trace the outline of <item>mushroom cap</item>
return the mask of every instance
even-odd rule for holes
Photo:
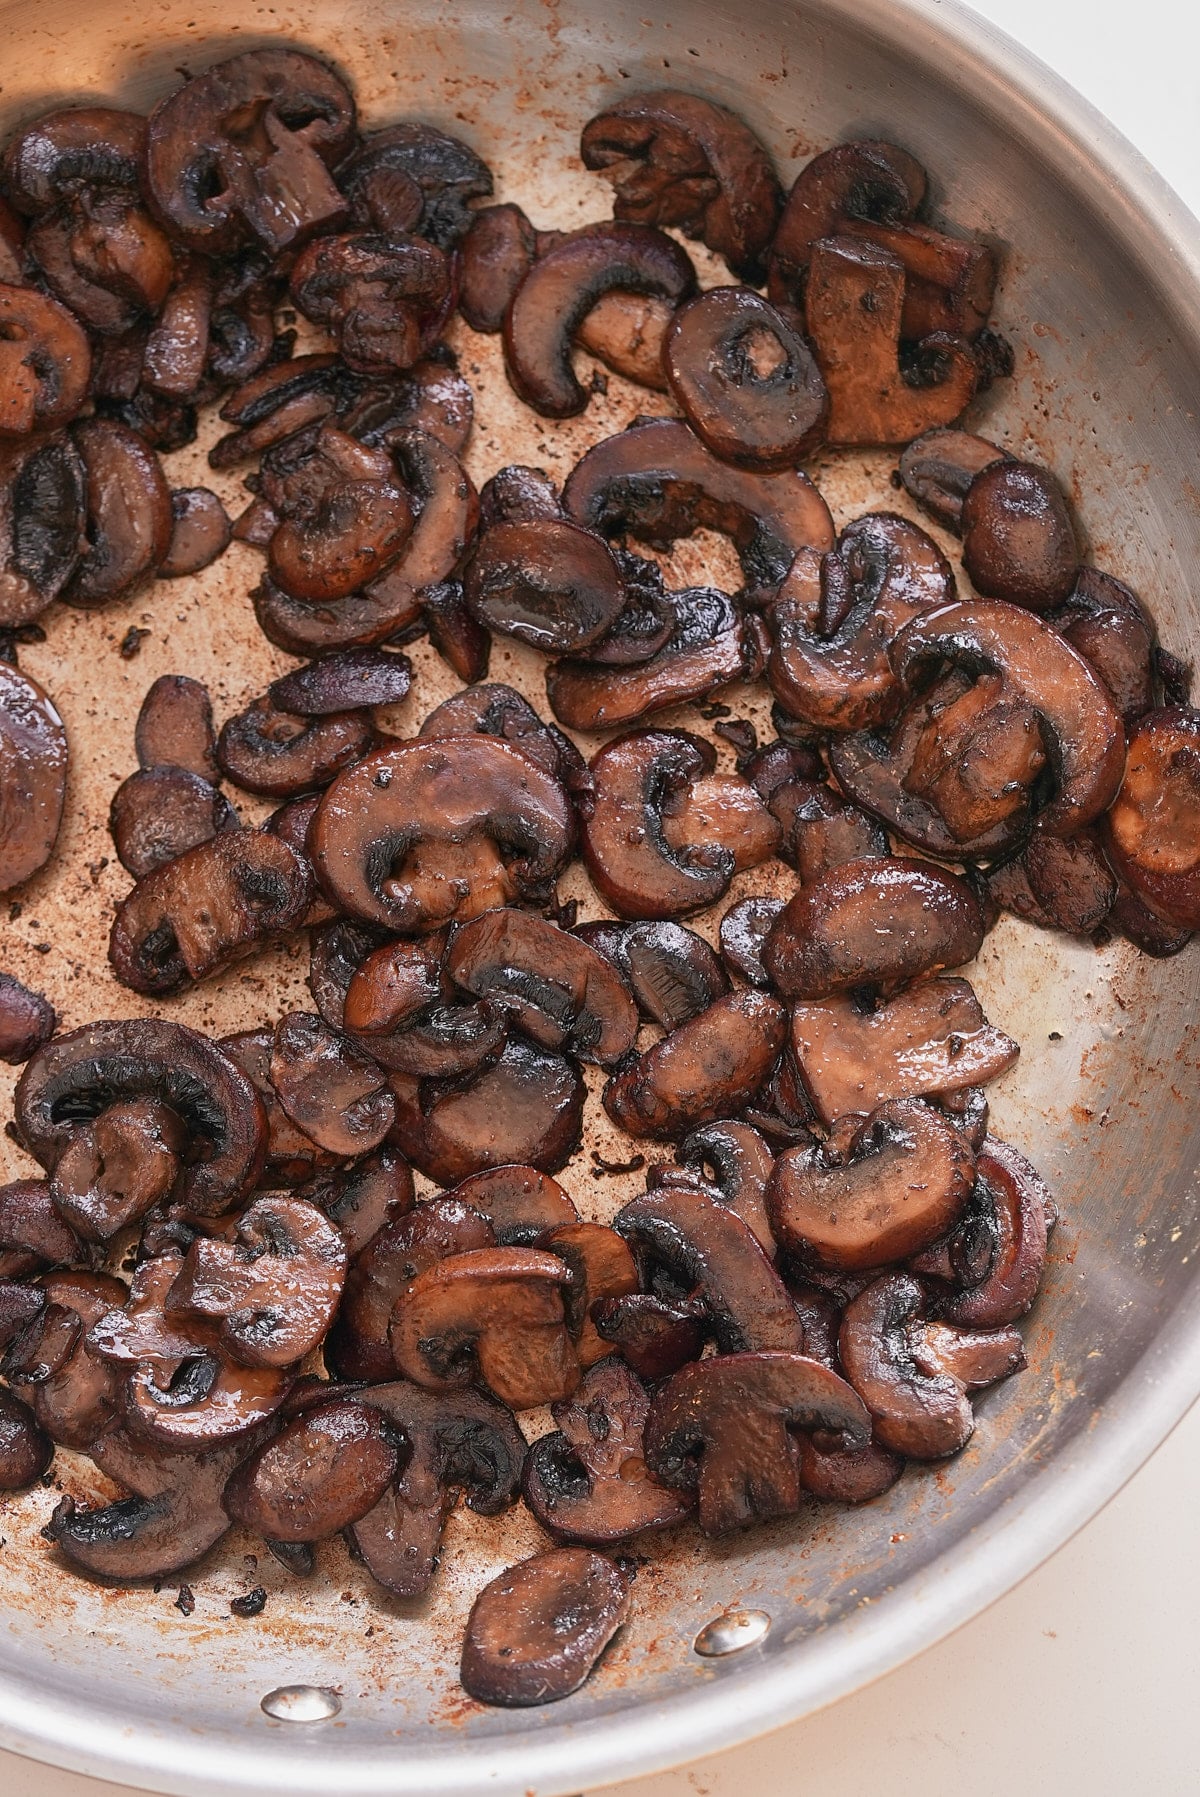
[[[265,1443],[236,1468],[224,1490],[222,1502],[231,1519],[273,1540],[307,1543],[323,1539],[356,1522],[373,1508],[396,1474],[400,1457],[375,1408],[347,1397],[311,1408],[288,1421],[273,1439]]]
[[[51,699],[35,681],[9,664],[0,664],[0,891],[8,891],[25,883],[48,862],[55,846],[63,812],[69,757],[68,740],[64,725]]]
[[[1141,719],[1131,737],[1123,783],[1105,821],[1105,841],[1121,875],[1143,905],[1169,926],[1191,930],[1200,926],[1200,712],[1176,706],[1153,711]]]
[[[480,1592],[472,1607],[464,1637],[460,1673],[464,1689],[477,1700],[506,1707],[536,1705],[566,1697],[584,1682],[629,1611],[629,1581],[616,1565],[595,1552],[581,1548],[560,1548],[529,1558],[501,1574]]]
[[[710,1008],[678,1027],[613,1076],[604,1092],[605,1107],[614,1120],[632,1134],[666,1141],[686,1134],[697,1126],[737,1112],[759,1092],[777,1062],[786,1040],[786,1012],[773,995],[744,989],[717,1000]]]

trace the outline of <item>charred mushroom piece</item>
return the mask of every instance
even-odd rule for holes
[[[839,1335],[839,1352],[846,1375],[873,1417],[875,1438],[885,1447],[914,1459],[937,1459],[960,1451],[976,1426],[968,1394],[1022,1369],[1026,1363],[1020,1333],[1010,1328],[988,1332],[963,1330],[926,1319],[921,1285],[905,1273],[891,1273],[875,1281],[848,1305]]]
[[[54,1444],[38,1426],[33,1411],[11,1391],[0,1389],[0,1491],[11,1492],[23,1490],[34,1484],[48,1468],[54,1453]]]
[[[92,359],[85,331],[70,311],[56,300],[28,286],[0,283],[0,437],[22,437],[36,431],[49,432],[71,421],[79,411],[87,394]]]
[[[63,1308],[76,1314],[80,1325],[71,1352],[60,1368],[34,1387],[32,1401],[37,1423],[59,1445],[90,1452],[94,1440],[115,1417],[121,1396],[118,1372],[103,1362],[88,1346],[87,1331],[108,1312],[123,1305],[127,1296],[126,1287],[107,1275],[56,1271],[41,1279],[48,1309]]]
[[[226,798],[209,780],[178,766],[159,766],[140,769],[124,781],[113,796],[108,825],[121,864],[137,880],[227,831],[240,828],[239,820]]]
[[[85,475],[82,462],[68,433],[0,443],[0,628],[14,629],[33,622],[63,590],[75,572],[86,543]]]
[[[277,1022],[269,1075],[284,1110],[305,1134],[330,1152],[348,1157],[367,1152],[383,1141],[395,1118],[395,1102],[379,1064],[357,1044],[333,1031],[322,1019],[307,1013],[291,1012]]]
[[[632,991],[642,1016],[670,1031],[700,1014],[731,989],[717,957],[704,939],[682,925],[666,922],[623,924],[600,922],[577,926],[576,933],[613,963]]]
[[[491,636],[468,610],[461,580],[452,578],[424,587],[420,597],[420,614],[430,642],[460,680],[472,684],[483,679],[488,671],[491,647]]]
[[[717,287],[691,300],[676,312],[664,344],[664,360],[672,394],[700,439],[713,454],[742,466],[770,470],[792,468],[822,443],[829,396],[809,346],[794,322],[749,288]]]
[[[274,1043],[274,1031],[270,1027],[238,1033],[222,1038],[217,1046],[251,1081],[263,1104],[267,1120],[267,1143],[266,1160],[259,1184],[268,1189],[300,1186],[334,1163],[335,1157],[321,1148],[294,1123],[281,1104],[270,1077],[270,1066]]]
[[[210,253],[228,251],[249,236],[273,256],[298,245],[315,232],[338,226],[347,208],[328,171],[354,142],[355,106],[347,87],[328,66],[299,51],[274,48],[245,52],[214,65],[164,99],[149,118],[145,169],[150,197],[175,236],[191,248]]]
[[[961,531],[962,506],[968,491],[976,476],[994,464],[1008,459],[1007,452],[987,440],[964,431],[946,428],[927,432],[907,445],[899,460],[899,473],[904,490],[941,524],[950,529]]]
[[[585,1087],[575,1062],[522,1040],[509,1039],[498,1059],[463,1080],[416,1080],[398,1073],[391,1078],[397,1101],[397,1119],[391,1137],[417,1169],[442,1186],[453,1186],[474,1174],[502,1166],[527,1163],[549,1173],[561,1169],[577,1149],[581,1136]]]
[[[53,1203],[50,1187],[46,1181],[24,1179],[0,1186],[0,1279],[20,1280],[46,1267],[67,1266],[81,1258],[81,1245],[74,1232],[60,1215]]]
[[[1179,930],[1200,928],[1200,712],[1176,706],[1153,711],[1142,718],[1130,740],[1123,784],[1105,820],[1106,844],[1123,881],[1154,917]]]
[[[0,972],[0,1060],[10,1065],[19,1065],[27,1061],[52,1035],[58,1023],[54,1006],[44,997],[26,987],[11,974]]]
[[[598,1301],[591,1320],[603,1339],[612,1344],[639,1377],[651,1384],[669,1376],[683,1365],[699,1358],[704,1344],[705,1307],[701,1301],[689,1299],[674,1301],[652,1294],[639,1293],[619,1298]]]
[[[317,718],[300,717],[279,709],[268,699],[261,699],[225,722],[217,742],[216,757],[223,774],[244,790],[280,799],[328,785],[338,773],[362,759],[376,738],[369,719],[360,711],[334,713]]]
[[[650,1399],[636,1373],[612,1356],[589,1368],[572,1398],[552,1406],[557,1432],[540,1437],[530,1446],[522,1477],[522,1494],[535,1517],[553,1538],[602,1547],[641,1532],[674,1526],[685,1519],[691,1507],[688,1495],[663,1488],[652,1479],[645,1464],[642,1436]]]
[[[229,1518],[275,1542],[317,1542],[353,1524],[371,1510],[392,1482],[398,1467],[398,1450],[377,1408],[348,1398],[318,1405],[289,1420],[274,1439],[264,1444],[236,1468],[225,1487],[222,1501]]]
[[[77,423],[72,433],[85,470],[89,540],[75,573],[61,594],[66,603],[85,608],[101,606],[131,590],[140,581],[155,573],[169,553],[173,526],[171,491],[154,450],[134,431],[110,419],[94,418]]]
[[[208,567],[223,554],[231,538],[231,523],[223,504],[216,494],[206,487],[191,487],[172,491],[171,504],[173,522],[169,548],[157,571],[160,578],[175,578],[197,573]]]
[[[796,1352],[770,1351],[724,1355],[682,1368],[654,1396],[645,1428],[645,1455],[652,1475],[671,1488],[697,1491],[699,1524],[709,1536],[795,1513],[803,1494],[799,1444],[792,1431],[819,1429],[840,1435],[853,1446],[864,1446],[870,1435],[869,1415],[853,1389],[834,1371]]]
[[[109,958],[119,980],[130,989],[147,994],[170,994],[252,951],[273,934],[294,928],[304,920],[312,898],[311,875],[307,865],[284,840],[262,831],[238,830],[221,835],[144,876],[118,907],[110,937]]]
[[[751,282],[761,279],[765,254],[774,233],[782,196],[769,154],[750,128],[736,115],[713,101],[674,89],[659,89],[628,97],[605,109],[585,125],[580,148],[585,167],[601,172],[614,187],[613,216],[665,227],[674,225],[724,257],[735,274]]]
[[[806,292],[806,325],[829,396],[828,441],[840,445],[905,443],[931,429],[955,422],[973,397],[979,380],[978,366],[965,338],[940,330],[922,336],[902,363],[900,344],[905,296],[905,269],[898,255],[855,236],[821,238],[812,248]]]
[[[752,990],[731,994],[676,1029],[614,1076],[604,1090],[603,1101],[612,1119],[634,1136],[665,1140],[682,1136],[698,1126],[739,1111],[760,1090],[777,1062],[786,1038],[786,1014],[775,998]]]
[[[507,203],[476,210],[461,245],[462,264],[459,303],[461,313],[472,330],[493,335],[501,330],[507,310],[536,257],[536,232],[520,207]]]
[[[768,1189],[767,1206],[779,1244],[800,1261],[830,1272],[861,1272],[907,1258],[946,1233],[960,1219],[974,1184],[974,1156],[959,1130],[918,1099],[887,1102],[861,1122],[848,1118],[823,1147],[796,1147],[781,1156]]]
[[[1032,1308],[1045,1271],[1048,1219],[1058,1215],[1050,1191],[1032,1165],[1012,1146],[989,1135],[977,1159],[974,1190],[965,1215],[944,1243],[936,1244],[910,1262],[911,1271],[951,1279],[954,1289],[938,1305],[938,1315],[959,1327],[990,1330],[1015,1322]]]
[[[749,897],[732,906],[723,916],[720,927],[720,941],[722,958],[729,971],[748,981],[752,985],[765,989],[770,983],[762,958],[763,947],[776,919],[785,906],[785,900],[766,897]]]
[[[639,1290],[639,1273],[628,1245],[615,1230],[595,1222],[581,1221],[558,1226],[541,1237],[538,1245],[561,1258],[574,1274],[574,1283],[566,1290],[567,1324],[575,1339],[580,1366],[586,1369],[610,1353],[610,1348],[596,1330],[591,1318],[592,1306],[629,1296]]]
[[[68,743],[63,723],[51,699],[35,681],[10,665],[0,662],[0,892],[7,892],[31,879],[48,861],[54,849],[62,817],[69,760]]]
[[[333,714],[399,704],[407,695],[412,681],[412,664],[408,657],[398,652],[369,647],[347,649],[303,666],[275,680],[267,691],[270,702],[283,712],[306,717],[324,717]]]
[[[54,1202],[61,1216],[87,1240],[104,1242],[168,1197],[179,1179],[188,1145],[187,1133],[180,1117],[164,1103],[143,1096],[111,1105],[92,1124],[79,1127],[55,1166],[51,1184]]]
[[[350,202],[354,223],[381,230],[413,230],[445,250],[453,249],[464,236],[475,215],[469,208],[471,201],[490,196],[493,186],[491,173],[480,157],[463,141],[428,125],[404,121],[368,135],[337,169],[338,182]],[[411,190],[416,189],[417,211],[411,212]]]
[[[398,1297],[392,1316],[390,1340],[398,1369],[417,1384],[442,1393],[478,1379],[513,1410],[520,1410],[570,1396],[580,1380],[579,1361],[566,1324],[563,1291],[574,1283],[574,1275],[558,1256],[534,1249],[512,1247],[474,1250],[455,1255],[420,1274]]]
[[[1004,458],[990,463],[976,476],[964,497],[960,516],[964,565],[977,591],[986,598],[1001,600],[1042,613],[1065,601],[1073,588],[1080,556],[1065,500],[1055,477],[1038,465]]]
[[[215,747],[211,701],[205,686],[184,674],[162,675],[150,687],[142,703],[135,728],[135,747],[140,768],[145,769],[167,766],[180,767],[210,782],[216,777]]]
[[[472,612],[486,628],[528,643],[548,654],[576,653],[589,647],[610,629],[623,608],[626,593],[613,551],[595,533],[562,519],[540,519],[527,522],[506,521],[496,524],[484,534],[469,565],[465,581],[466,600]]]
[[[516,750],[482,737],[463,737],[431,742],[414,742],[376,751],[336,780],[318,809],[309,838],[322,888],[346,911],[404,933],[421,933],[532,894],[553,879],[571,847],[574,817],[562,786]]]
[[[762,1134],[747,1124],[728,1119],[706,1124],[685,1137],[676,1150],[676,1166],[659,1166],[648,1176],[647,1185],[697,1183],[718,1202],[730,1208],[749,1227],[766,1255],[774,1260],[777,1245],[769,1222],[765,1197],[775,1160]]]
[[[291,273],[289,293],[302,314],[330,332],[350,369],[367,375],[385,369],[409,369],[430,351],[439,336],[454,300],[452,263],[433,243],[399,232],[364,232],[317,237],[300,255]]]

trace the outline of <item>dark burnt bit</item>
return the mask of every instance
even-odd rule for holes
[[[231,1600],[229,1608],[231,1615],[240,1619],[250,1619],[259,1615],[265,1610],[269,1596],[263,1586],[256,1586],[251,1591]]]

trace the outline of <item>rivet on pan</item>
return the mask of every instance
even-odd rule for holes
[[[694,1652],[705,1657],[719,1657],[739,1652],[764,1640],[771,1626],[771,1617],[764,1611],[756,1609],[732,1609],[715,1618],[702,1628],[694,1640]]]
[[[341,1708],[341,1701],[337,1693],[330,1688],[307,1684],[284,1685],[269,1691],[261,1700],[261,1709],[274,1719],[294,1723],[309,1723],[327,1720],[337,1715]]]

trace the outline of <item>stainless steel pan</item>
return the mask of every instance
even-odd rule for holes
[[[1064,1206],[1046,1292],[1029,1326],[1030,1370],[979,1404],[980,1428],[968,1451],[941,1472],[910,1472],[888,1498],[858,1514],[817,1511],[727,1547],[676,1541],[638,1575],[636,1617],[585,1690],[542,1714],[480,1711],[457,1691],[457,1637],[472,1594],[501,1564],[536,1545],[531,1522],[455,1518],[438,1587],[427,1606],[388,1605],[331,1549],[321,1578],[301,1585],[266,1563],[251,1571],[236,1540],[193,1580],[198,1608],[185,1620],[164,1592],[101,1592],[58,1571],[37,1532],[57,1494],[44,1489],[5,1507],[0,1552],[0,1744],[73,1768],[172,1792],[565,1793],[723,1748],[832,1700],[933,1641],[999,1595],[1080,1526],[1144,1460],[1200,1389],[1196,1061],[1200,951],[1158,965],[1119,945],[1098,953],[1005,923],[989,940],[974,977],[992,1016],[1025,1044],[1020,1066],[996,1094],[994,1121],[1044,1167]],[[767,138],[787,175],[818,146],[851,133],[897,136],[933,170],[937,211],[1005,246],[999,321],[1017,344],[1017,380],[985,401],[986,430],[1053,463],[1073,495],[1095,559],[1130,579],[1152,604],[1167,643],[1187,654],[1200,636],[1197,416],[1200,411],[1200,236],[1193,220],[1128,146],[1042,68],[948,0],[379,0],[375,4],[130,0],[6,0],[0,127],[55,101],[99,95],[146,106],[185,68],[256,43],[291,38],[334,57],[351,74],[368,119],[419,116],[468,136],[538,221],[566,225],[605,213],[608,191],[576,166],[579,125],[616,91],[669,81],[728,101]],[[54,616],[47,644],[22,656],[58,697],[76,748],[69,818],[56,862],[5,926],[3,961],[53,992],[68,1023],[138,1007],[101,973],[107,908],[123,882],[100,863],[110,792],[132,763],[132,718],[152,676],[179,668],[209,677],[223,711],[242,703],[283,660],[257,636],[245,596],[256,562],[238,546],[206,576],[154,589],[116,612]],[[655,403],[616,382],[581,425],[544,426],[510,401],[491,341],[463,341],[482,416],[471,457],[478,478],[515,456],[564,472],[585,441]],[[303,961],[284,950],[177,1004],[177,1015],[220,1030],[268,1017],[302,996]],[[827,461],[814,470],[840,516],[895,499],[884,458]],[[702,1624],[738,1604],[768,1613],[766,1640],[726,1659],[699,1658],[692,1644]],[[322,1724],[270,1720],[259,1700],[288,1683],[335,1688],[341,1713]],[[232,1620],[228,1598],[261,1579],[271,1598],[255,1622]],[[618,1182],[577,1181],[576,1196],[605,1215],[625,1194]],[[426,657],[409,726],[449,685]],[[538,693],[537,669],[500,653],[494,671]],[[131,622],[151,630],[134,662],[115,653]],[[96,1477],[66,1463],[59,1477],[78,1492]],[[203,466],[191,450],[174,461],[174,479]],[[24,1163],[2,1143],[4,1177]],[[679,551],[694,571],[705,545]]]

